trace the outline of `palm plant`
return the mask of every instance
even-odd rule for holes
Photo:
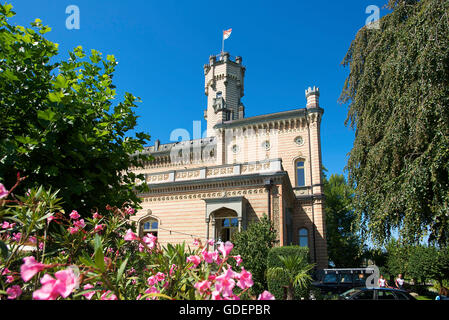
[[[267,277],[272,279],[276,279],[287,278],[288,285],[286,286],[287,292],[286,300],[294,300],[294,289],[297,288],[302,289],[308,287],[312,280],[312,278],[310,274],[310,270],[314,267],[314,264],[309,264],[304,256],[294,255],[282,256],[278,256],[282,266],[272,267],[267,270]]]

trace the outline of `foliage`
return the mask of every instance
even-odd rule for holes
[[[222,300],[255,298],[248,293],[253,283],[251,273],[237,266],[242,262],[239,256],[230,256],[233,246],[230,242],[217,244],[219,250],[208,250],[213,243],[202,244],[199,240],[195,240],[193,249],[183,244],[161,246],[154,235],[137,236],[133,231],[134,226],[130,224],[130,215],[134,214],[134,210],[127,206],[121,208],[108,206],[103,212],[97,211],[90,216],[82,218],[80,214],[74,210],[68,214],[63,211],[58,192],[47,191],[43,188],[32,189],[24,196],[16,196],[13,192],[21,181],[21,177],[9,191],[0,183],[0,299],[26,299],[49,300],[61,299],[80,300],[98,300],[205,299]],[[275,298],[266,290],[257,298],[264,300]],[[231,267],[231,263],[237,265],[234,271]],[[53,232],[49,225],[54,225]]]
[[[308,269],[308,261],[310,261],[309,253],[309,249],[305,247],[293,246],[288,246],[284,247],[275,247],[270,249],[267,260],[267,265],[268,269],[279,268],[285,268],[285,265],[279,257],[299,257],[305,269]],[[287,273],[282,274],[280,273],[274,274],[270,278],[267,273],[268,290],[278,299],[283,299],[285,294],[284,287],[288,287],[290,278]],[[309,286],[303,287],[296,286],[294,289],[294,298],[298,300],[302,298],[309,299]]]
[[[449,109],[449,23],[449,2],[438,0],[390,0],[389,4],[393,11],[380,20],[380,29],[361,28],[342,62],[351,69],[342,92],[340,102],[350,104],[346,123],[356,130],[354,145],[350,153],[347,166],[350,182],[355,188],[356,209],[361,223],[374,242],[384,246],[390,237],[392,229],[399,229],[401,238],[410,243],[420,241],[429,230],[429,240],[442,246],[449,241]]]
[[[268,252],[273,246],[276,239],[276,233],[270,220],[264,215],[259,222],[249,224],[246,230],[241,231],[234,234],[232,240],[235,246],[235,254],[240,255],[245,262],[243,263],[244,267],[252,273],[254,284],[251,290],[253,294],[258,294],[267,289],[266,273]]]
[[[443,286],[443,280],[449,279],[449,250],[446,248],[442,249],[432,246],[417,245],[411,248],[408,264],[408,275],[419,283],[424,283],[428,280],[432,279],[438,281],[439,285]]]
[[[387,259],[386,263],[388,274],[392,277],[396,277],[401,274],[405,277],[409,269],[408,265],[409,265],[410,254],[411,246],[406,244],[401,243],[399,240],[391,239],[388,244],[386,248],[387,252]]]
[[[356,223],[357,217],[353,207],[353,189],[347,185],[346,181],[343,175],[333,175],[328,179],[324,178],[324,191],[326,202],[325,210],[326,216],[326,234],[329,259],[335,266],[340,268],[345,267],[356,267],[360,265],[362,259],[361,255],[362,249],[362,240],[358,232]]]
[[[293,300],[294,296],[294,289],[298,288],[300,290],[306,289],[310,286],[312,279],[309,271],[315,266],[312,264],[308,264],[306,257],[298,255],[291,255],[283,256],[282,255],[278,256],[279,261],[280,259],[281,266],[275,267],[270,267],[267,271],[267,278],[272,279],[276,279],[285,278],[287,281],[287,300]]]
[[[129,201],[135,206],[139,201],[134,189],[143,190],[144,186],[134,187],[138,177],[128,171],[128,167],[140,165],[137,158],[128,156],[142,149],[149,136],[138,131],[133,138],[127,135],[136,125],[137,116],[133,110],[138,98],[126,92],[124,101],[112,106],[116,93],[112,80],[117,63],[114,55],[108,55],[105,60],[100,52],[93,49],[88,57],[81,47],[75,48],[67,61],[54,62],[58,53],[58,46],[43,37],[51,29],[38,19],[27,28],[10,24],[7,20],[15,15],[10,4],[0,4],[0,104],[1,108],[0,127],[0,175],[6,185],[14,184],[16,171],[30,178],[19,186],[21,193],[36,186],[39,181],[47,189],[60,190],[58,196],[63,198],[65,209],[77,208],[83,213],[107,203],[114,206]]]

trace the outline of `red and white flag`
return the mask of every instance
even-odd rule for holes
[[[232,32],[232,28],[224,31],[223,32],[223,40],[225,40],[229,38]]]

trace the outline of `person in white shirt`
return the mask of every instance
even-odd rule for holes
[[[384,279],[383,275],[380,275],[380,277],[378,281],[378,284],[380,288],[386,288],[388,287],[388,283],[387,283],[386,279]]]
[[[404,279],[402,278],[402,274],[399,274],[397,279],[395,281],[396,287],[399,289],[403,290],[404,288]]]

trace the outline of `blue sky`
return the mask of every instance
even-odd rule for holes
[[[246,108],[246,117],[305,107],[306,102],[304,92],[308,86],[319,86],[321,93],[320,103],[325,110],[322,126],[322,143],[323,163],[331,173],[343,173],[354,136],[352,130],[344,126],[347,108],[337,102],[349,70],[340,65],[351,42],[370,14],[365,13],[368,5],[376,5],[381,8],[381,17],[389,12],[383,6],[387,0],[303,1],[165,1],[140,0],[125,1],[107,0],[42,0],[38,1],[10,0],[17,14],[10,22],[27,26],[38,17],[53,30],[45,36],[50,40],[60,44],[60,59],[67,58],[67,52],[81,44],[85,50],[95,49],[105,54],[114,54],[119,62],[114,78],[119,101],[123,99],[124,92],[130,92],[142,99],[137,112],[139,117],[137,130],[149,133],[152,137],[151,145],[157,138],[163,143],[170,143],[170,132],[177,128],[184,128],[193,134],[193,121],[203,121],[202,130],[206,128],[202,113],[206,106],[203,67],[211,54],[217,54],[221,51],[222,30],[233,28],[232,36],[225,42],[225,49],[233,55],[241,55],[247,70],[245,81],[245,96],[242,100]],[[66,8],[71,4],[80,8],[80,30],[70,30],[66,29]]]

